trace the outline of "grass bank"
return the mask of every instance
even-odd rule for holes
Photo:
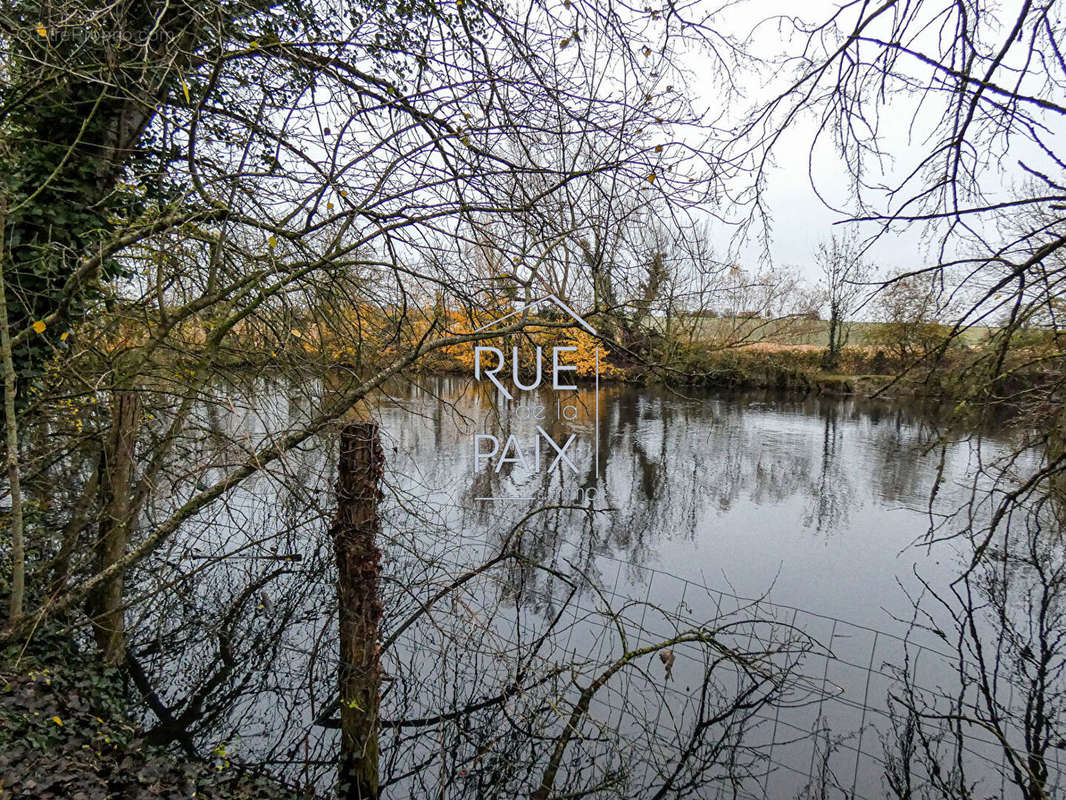
[[[823,368],[824,349],[818,346],[760,343],[736,347],[722,348],[707,344],[700,344],[675,351],[666,370],[635,366],[625,369],[625,379],[638,382],[653,382],[658,380],[708,388],[763,389],[839,394],[870,393],[891,385],[902,368],[901,359],[889,357],[880,349],[859,346],[844,348],[837,368],[831,371]],[[912,394],[917,387],[910,385],[905,391]]]

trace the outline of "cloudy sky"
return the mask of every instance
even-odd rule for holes
[[[827,133],[817,147],[811,150],[816,130],[813,116],[806,116],[781,138],[774,151],[774,167],[767,185],[767,205],[774,220],[770,254],[774,264],[794,266],[808,280],[817,281],[814,253],[819,242],[828,238],[854,206],[849,196],[848,179],[843,161]],[[771,54],[797,53],[804,42],[793,34],[791,26],[774,15],[800,14],[805,21],[822,21],[831,17],[841,4],[824,0],[808,0],[801,4],[779,0],[752,0],[739,5],[728,5],[713,17],[713,26],[744,42],[750,51],[772,60],[759,74],[738,73],[749,105],[771,98],[785,86],[793,73]],[[885,157],[880,175],[869,175],[873,182],[891,183],[912,170],[933,143],[931,137],[944,116],[944,98],[935,94],[921,99],[913,94],[889,95],[876,121]],[[885,233],[869,252],[869,258],[887,274],[923,267],[937,259],[936,246],[915,225],[908,230]],[[1057,166],[1028,142],[1015,138],[1008,149],[989,151],[983,186],[993,196],[1006,197],[1025,176],[1018,164],[1019,159],[1057,173]],[[692,52],[687,59],[696,78],[693,84],[698,92],[703,85],[698,77],[711,69],[708,55]],[[716,114],[721,92],[712,84],[702,100],[709,113]],[[760,258],[760,247],[751,240],[740,249],[740,260],[747,263]],[[923,83],[929,79],[929,70],[912,59],[901,64]],[[1018,1],[999,3],[999,19],[1012,20]],[[734,122],[742,122],[747,106],[740,102],[726,110]],[[912,43],[928,52],[935,52],[939,44],[929,35]],[[716,236],[720,247],[729,236],[726,228],[718,226]],[[997,45],[1006,31],[989,30],[989,40]],[[942,8],[946,3],[926,3],[930,10]],[[876,226],[866,225],[862,232],[871,234]],[[840,24],[848,24],[853,17],[843,15]]]

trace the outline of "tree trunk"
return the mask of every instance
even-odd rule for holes
[[[338,508],[330,533],[334,543],[338,573],[339,636],[340,644],[339,687],[341,723],[341,746],[337,794],[344,800],[375,800],[378,796],[378,716],[380,695],[379,626],[382,615],[380,592],[380,553],[376,542],[380,529],[378,506],[381,496],[380,483],[384,470],[384,457],[377,424],[373,422],[357,422],[346,425],[341,434],[339,466],[336,488]]]
[[[136,3],[105,4],[92,13],[105,35],[88,35],[73,41],[64,37],[63,30],[75,30],[85,13],[72,4],[42,3],[7,12],[40,22],[39,34],[8,36],[5,42],[5,80],[15,80],[11,93],[18,101],[5,104],[5,126],[16,134],[6,136],[0,149],[0,170],[11,180],[12,203],[6,220],[8,311],[11,327],[16,332],[58,311],[57,328],[67,317],[79,318],[88,286],[78,286],[66,297],[64,286],[84,258],[114,226],[110,219],[131,201],[119,184],[133,156],[156,157],[142,139],[152,120],[197,63],[198,45],[211,40],[204,32],[204,16],[219,13],[224,4],[143,0]],[[17,373],[25,378],[37,375],[52,352],[32,338],[13,348]],[[102,267],[105,277],[117,268],[110,259]],[[233,10],[230,25],[251,9]]]
[[[132,391],[119,391],[114,393],[112,403],[112,426],[101,464],[99,478],[104,509],[97,544],[97,570],[102,571],[117,561],[125,554],[135,511],[130,500],[135,461],[135,446],[141,411],[140,395]],[[103,583],[95,593],[90,603],[96,639],[106,664],[116,665],[122,662],[125,650],[122,600],[123,588],[123,575],[119,572]]]
[[[18,435],[15,401],[16,387],[16,374],[12,350],[6,290],[7,273],[4,267],[5,251],[4,247],[7,216],[6,196],[0,203],[0,354],[3,366],[3,386],[4,424],[6,435],[6,463],[11,501],[11,512],[9,528],[12,561],[11,588],[8,619],[11,624],[17,623],[23,612],[25,587],[25,555],[22,500],[20,477]]]
[[[828,348],[823,359],[823,368],[829,370],[835,370],[839,365],[840,351],[841,347],[840,342],[840,318],[838,309],[835,307],[831,307],[828,325]]]

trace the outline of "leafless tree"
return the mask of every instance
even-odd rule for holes
[[[1061,294],[1064,210],[1063,158],[1057,136],[1066,115],[1062,11],[1056,4],[1022,2],[1006,6],[924,0],[904,3],[845,2],[819,19],[781,19],[792,35],[782,59],[767,66],[781,70],[770,99],[757,105],[725,146],[738,179],[747,177],[750,225],[765,217],[763,192],[769,160],[802,119],[815,120],[815,147],[833,146],[852,187],[842,215],[872,240],[904,230],[921,235],[925,247],[913,266],[885,277],[887,287],[933,289],[936,306],[951,310],[939,341],[911,357],[935,363],[967,332],[986,334],[952,387],[954,408],[960,416],[991,419],[1004,400],[1022,412],[1016,451],[1002,463],[981,464],[964,524],[942,527],[931,507],[931,542],[947,538],[963,548],[963,570],[951,586],[933,586],[917,601],[922,623],[956,649],[960,686],[943,698],[898,696],[903,746],[891,768],[891,783],[902,796],[972,797],[975,763],[970,750],[988,735],[1007,778],[1023,798],[1051,796],[1060,779],[1048,756],[1058,739],[1056,718],[1061,686],[1057,559],[1062,526],[1054,509],[1066,464],[1061,456],[1064,420],[1062,351],[1051,319]],[[924,795],[915,790],[903,753],[929,767]],[[1033,338],[1033,323],[1046,325],[1043,337]],[[812,169],[810,177],[817,188],[821,176]]]
[[[630,607],[580,608],[566,596],[546,624],[512,618],[515,587],[499,590],[505,561],[596,593],[595,579],[531,556],[511,540],[479,564],[448,562],[429,508],[404,495],[385,507],[380,545],[392,559],[381,579],[379,634],[353,635],[352,602],[378,609],[372,589],[338,610],[338,574],[355,561],[340,523],[329,542],[336,441],[344,423],[371,418],[387,406],[396,380],[409,379],[437,351],[482,340],[469,321],[543,287],[561,291],[583,311],[610,310],[597,297],[608,276],[614,298],[652,316],[668,271],[633,235],[638,198],[653,195],[661,230],[680,231],[715,177],[677,134],[706,128],[687,96],[674,41],[731,51],[695,6],[643,11],[593,1],[516,7],[486,1],[400,6],[367,2],[305,4],[150,2],[92,8],[66,1],[4,5],[0,151],[5,173],[2,265],[10,338],[4,346],[9,448],[10,494],[34,509],[23,560],[18,536],[9,537],[12,612],[2,639],[23,644],[44,628],[92,629],[105,661],[124,667],[143,699],[148,740],[202,758],[217,753],[317,792],[337,776],[337,726],[381,733],[378,777],[365,776],[362,794],[390,786],[416,794],[587,794],[627,781],[650,796],[691,795],[708,776],[746,773],[761,767],[741,734],[762,707],[777,701],[811,642],[782,624],[750,614],[686,624],[666,616],[654,644],[636,640]],[[693,670],[690,694],[678,696],[653,671],[666,647]],[[567,646],[575,617],[615,638],[609,651],[577,652]],[[342,678],[353,660],[381,679],[381,694],[355,692]],[[624,710],[624,726],[596,704],[632,686],[644,700]],[[610,270],[582,254],[597,235]],[[524,316],[490,334],[519,335],[532,323]],[[354,708],[380,699],[381,717]],[[346,652],[329,646],[341,624]],[[646,756],[623,760],[636,741]]]
[[[871,268],[864,258],[862,244],[853,234],[832,236],[829,241],[819,243],[816,255],[816,261],[822,273],[822,284],[828,309],[828,343],[823,363],[826,369],[832,370],[838,368],[842,349],[846,345],[848,336],[848,317],[857,310],[858,301],[872,272]]]

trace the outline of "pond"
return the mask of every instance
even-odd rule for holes
[[[447,786],[455,796],[529,795],[577,693],[628,653],[646,648],[592,696],[582,734],[569,744],[556,785],[601,796],[649,796],[687,780],[699,796],[816,797],[825,785],[855,797],[884,797],[885,740],[893,729],[887,695],[899,691],[898,668],[906,662],[915,684],[951,695],[950,618],[914,628],[914,602],[924,586],[947,587],[970,552],[952,541],[929,544],[930,524],[966,504],[979,464],[1010,451],[1009,435],[967,435],[945,445],[936,415],[912,403],[817,397],[700,393],[615,385],[577,390],[571,468],[549,472],[515,459],[496,470],[488,458],[478,463],[476,437],[536,430],[536,413],[503,414],[497,397],[464,378],[432,377],[391,387],[374,400],[372,415],[381,425],[387,468],[382,506],[385,618],[382,767],[387,796],[417,795]],[[199,516],[140,580],[160,587],[182,575],[189,592],[162,596],[139,627],[137,647],[151,675],[181,675],[166,682],[164,695],[180,705],[218,672],[220,628],[242,663],[226,677],[233,690],[209,700],[214,711],[193,727],[202,741],[225,742],[232,757],[271,766],[293,780],[322,788],[330,779],[335,745],[335,581],[328,535],[337,447],[335,429],[285,454],[274,469],[243,484],[218,507]],[[274,430],[307,419],[330,388],[259,378],[219,389],[188,436],[190,471],[173,477],[171,497],[148,510],[159,519]],[[1000,754],[978,736],[970,745],[973,778],[1000,789]],[[737,705],[730,721],[704,719],[710,706],[727,707],[748,689],[758,702]],[[681,760],[695,730],[718,743]],[[505,552],[519,555],[476,574],[469,572]],[[518,405],[556,402],[547,392],[529,394]],[[672,671],[656,656],[673,636]],[[931,515],[929,494],[941,477]]]
[[[552,528],[555,548],[633,567],[653,568],[706,585],[871,625],[885,624],[888,614],[902,611],[898,579],[908,580],[915,565],[934,579],[955,574],[950,553],[934,555],[917,546],[929,529],[928,500],[938,468],[939,451],[929,452],[939,431],[935,416],[916,414],[901,404],[834,398],[785,398],[768,394],[692,395],[662,389],[615,387],[601,390],[601,493],[594,499],[595,519]],[[453,530],[477,539],[505,529],[538,505],[572,503],[586,476],[576,476],[570,485],[520,486],[496,473],[490,476],[492,487],[471,466],[470,430],[492,430],[494,411],[475,401],[471,386],[459,381],[440,380],[428,391],[413,387],[379,412],[391,450],[389,460],[395,494],[434,498],[439,510],[447,509]],[[968,442],[949,448],[942,469],[947,488],[941,498],[943,506],[965,499],[975,453]],[[533,496],[530,502],[478,503],[478,495]],[[984,440],[984,457],[998,448]]]

